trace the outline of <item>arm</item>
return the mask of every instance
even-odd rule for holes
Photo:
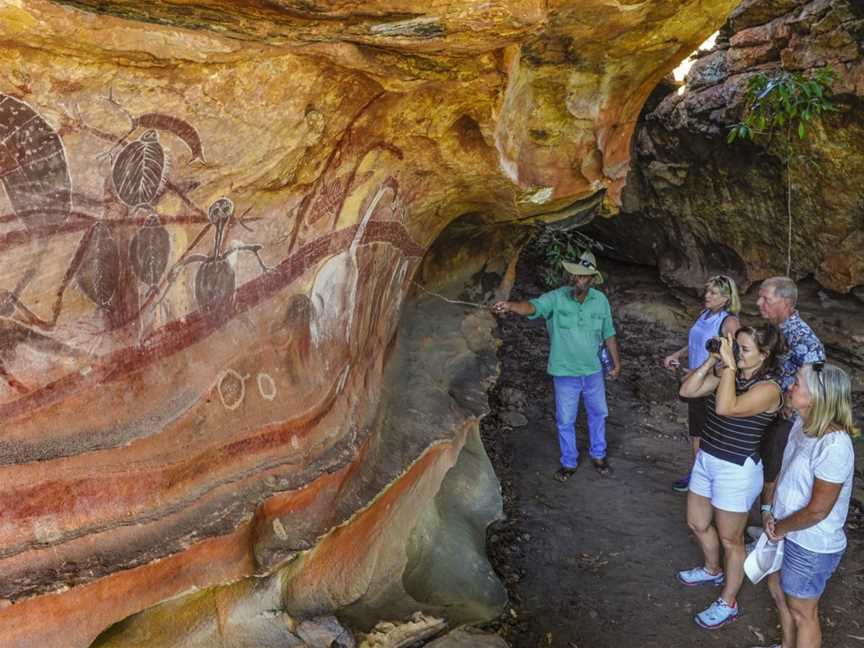
[[[610,372],[610,376],[615,379],[620,375],[621,365],[618,345],[616,336],[613,335],[605,339],[605,343],[613,362],[613,367]]]
[[[493,312],[501,314],[507,312],[512,312],[524,316],[529,316],[535,314],[535,308],[530,302],[521,302],[499,301],[492,306]]]
[[[760,497],[760,502],[761,506],[766,506],[773,507],[774,494],[776,486],[776,482],[765,482]],[[763,527],[767,528],[769,520],[772,526],[774,522],[772,511],[768,511],[762,510],[761,514],[763,523]],[[773,526],[772,527],[772,534],[773,532]]]
[[[732,349],[732,335],[728,334],[721,339],[720,356],[724,364],[717,390],[716,411],[718,415],[739,417],[750,416],[776,410],[780,403],[780,387],[769,383],[759,384],[737,396],[735,381],[737,362]]]
[[[728,367],[724,367],[717,390],[716,413],[721,416],[746,417],[776,410],[779,405],[780,393],[779,386],[768,383],[759,384],[737,396],[735,392],[735,369]]]
[[[664,368],[672,370],[673,369],[680,365],[682,359],[688,355],[688,347],[686,345],[680,349],[665,357],[663,363]]]
[[[808,528],[824,520],[830,513],[836,503],[842,488],[843,484],[825,481],[814,477],[814,485],[810,501],[804,508],[781,520],[777,521],[771,519],[770,524],[766,521],[766,529],[771,540],[776,541],[780,540],[789,532]]]
[[[731,335],[734,337],[737,332],[741,327],[740,322],[737,316],[731,315],[724,320],[720,335],[724,337]]]
[[[679,393],[683,398],[693,398],[706,396],[713,392],[717,387],[719,380],[714,374],[712,370],[714,365],[718,359],[717,354],[709,354],[709,356],[703,364],[696,370],[688,374],[681,386]]]

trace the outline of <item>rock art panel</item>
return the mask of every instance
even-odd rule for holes
[[[422,258],[452,220],[476,213],[490,226],[561,215],[585,201],[615,209],[632,122],[652,84],[718,25],[730,4],[656,0],[628,9],[606,3],[466,2],[432,7],[394,6],[373,0],[352,7],[323,3],[320,10],[201,1],[192,7],[114,0],[101,3],[24,0],[0,5],[0,455],[0,599],[0,644],[68,647],[88,645],[110,625],[185,592],[283,576],[286,561],[300,560],[281,604],[295,606],[299,618],[349,605],[371,627],[381,607],[362,593],[373,586],[379,600],[446,607],[438,591],[425,600],[417,584],[441,556],[418,545],[410,595],[402,585],[406,544],[422,510],[434,521],[434,500],[483,410],[481,382],[491,371],[491,356],[482,353],[482,371],[464,365],[464,344],[444,343],[428,371],[460,370],[454,398],[416,379],[427,414],[387,427],[381,399],[409,374],[394,375],[402,313]],[[333,569],[332,555],[369,545],[356,570]],[[218,629],[206,605],[189,619]],[[329,592],[308,589],[322,573],[334,584]],[[452,275],[478,263],[454,257]],[[638,69],[631,62],[652,42]],[[597,46],[596,27],[611,37]]]

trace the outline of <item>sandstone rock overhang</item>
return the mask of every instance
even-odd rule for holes
[[[578,217],[596,199],[614,212],[627,169],[630,137],[643,101],[657,81],[720,24],[735,2],[598,0],[587,2],[442,2],[420,7],[408,2],[55,2],[24,0],[0,5],[0,511],[0,597],[14,604],[0,611],[0,643],[29,635],[33,645],[83,645],[112,621],[184,592],[267,574],[346,520],[312,497],[319,488],[340,489],[332,475],[364,462],[362,441],[374,432],[386,368],[404,299],[421,260],[448,223],[465,213],[482,214],[485,224]],[[304,511],[285,549],[254,553],[253,520],[293,505]],[[92,623],[78,636],[67,632],[83,614]],[[344,500],[362,508],[370,498],[347,492]],[[432,453],[436,436],[411,440]],[[394,492],[386,479],[378,498]]]

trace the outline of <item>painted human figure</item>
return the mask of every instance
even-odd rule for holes
[[[598,354],[600,346],[605,342],[612,360],[612,367],[608,375],[614,380],[620,373],[620,357],[609,303],[605,295],[591,286],[603,283],[603,279],[593,254],[586,252],[575,263],[563,262],[564,269],[570,274],[571,284],[524,302],[499,301],[491,307],[496,314],[511,312],[534,319],[540,317],[545,318],[550,340],[550,351],[547,370],[553,378],[556,407],[556,418],[561,456],[560,467],[554,475],[556,480],[564,482],[577,471],[578,459],[574,427],[578,412],[580,397],[584,398],[588,417],[589,439],[589,452],[594,466],[603,477],[611,472],[607,457],[605,422],[608,411],[606,400],[604,374]]]

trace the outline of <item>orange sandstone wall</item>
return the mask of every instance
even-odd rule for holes
[[[342,572],[349,595],[324,596],[332,571],[326,547],[357,544],[370,531],[356,515],[363,507],[411,501],[411,484],[427,471],[440,477],[456,460],[454,435],[477,410],[451,421],[446,439],[454,447],[433,449],[435,425],[411,426],[410,452],[392,453],[376,427],[387,359],[412,277],[427,249],[452,219],[473,211],[502,222],[558,217],[587,197],[604,196],[607,212],[616,209],[627,168],[629,140],[641,105],[656,82],[721,22],[735,2],[524,2],[270,2],[56,2],[25,0],[0,5],[0,554],[0,644],[84,646],[112,622],[182,593],[255,575],[272,577],[286,560],[311,551],[296,582],[321,589],[320,607],[358,604],[360,576]],[[387,461],[370,461],[364,452],[371,443]],[[391,520],[382,514],[371,527],[382,534]],[[293,524],[271,524],[288,511]],[[428,501],[437,491],[431,487],[418,492]]]

